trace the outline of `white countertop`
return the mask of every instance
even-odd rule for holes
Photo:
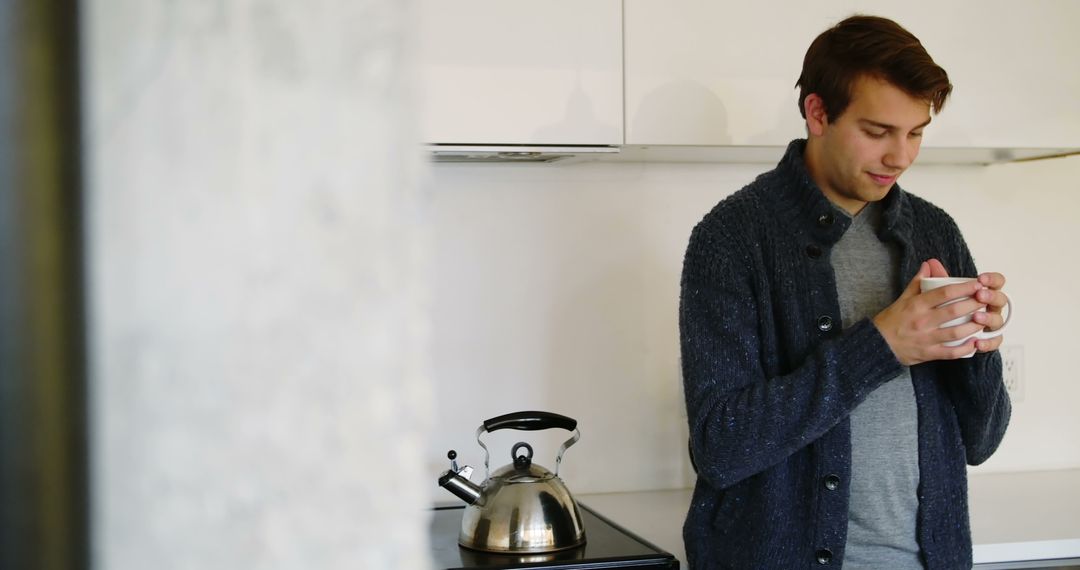
[[[1008,563],[1038,560],[1080,559],[1080,469],[1070,470],[990,474],[974,473],[969,476],[969,497],[975,563],[986,569],[1008,567]],[[682,541],[681,528],[690,500],[691,491],[687,489],[577,495],[576,499],[594,510],[674,555],[685,565],[685,554]]]

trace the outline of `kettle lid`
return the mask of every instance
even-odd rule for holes
[[[523,483],[545,481],[556,478],[555,474],[541,465],[532,462],[533,452],[532,446],[525,442],[519,442],[513,446],[511,453],[513,462],[498,469],[491,475],[492,479],[498,479],[506,483]],[[525,453],[518,453],[524,448]]]

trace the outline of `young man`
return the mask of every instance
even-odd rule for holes
[[[1000,444],[1012,409],[1001,378],[1000,337],[948,348],[943,343],[1002,326],[1004,276],[994,273],[979,274],[956,224],[945,212],[900,188],[895,181],[918,155],[922,133],[952,90],[948,78],[914,36],[889,19],[859,16],[844,20],[818,37],[808,49],[798,86],[809,139],[792,141],[778,166],[717,205],[693,230],[684,263],[680,313],[681,344],[691,446],[699,476],[684,531],[689,566],[702,569],[872,568],[893,570],[970,568],[972,561],[967,505],[966,465],[983,463]],[[979,277],[978,282],[954,285],[919,294],[920,278],[945,275]],[[941,324],[982,307],[972,323],[943,329]],[[971,299],[939,308],[946,300],[971,295]]]

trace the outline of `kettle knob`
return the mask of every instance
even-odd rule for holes
[[[458,464],[457,466],[456,460],[457,454],[455,450],[452,449],[448,451],[447,456],[451,463],[451,470],[455,472],[459,471]]]
[[[529,468],[531,464],[531,460],[533,456],[533,449],[527,442],[519,442],[512,447],[512,456],[515,468],[523,470]],[[527,453],[519,456],[517,451],[523,447]]]

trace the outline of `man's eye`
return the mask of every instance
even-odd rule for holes
[[[914,131],[909,134],[913,138],[920,138],[923,136],[923,132],[919,131],[920,132],[914,132]]]
[[[868,130],[864,132],[866,132],[869,137],[877,139],[883,138],[886,134],[886,131],[870,131]]]

